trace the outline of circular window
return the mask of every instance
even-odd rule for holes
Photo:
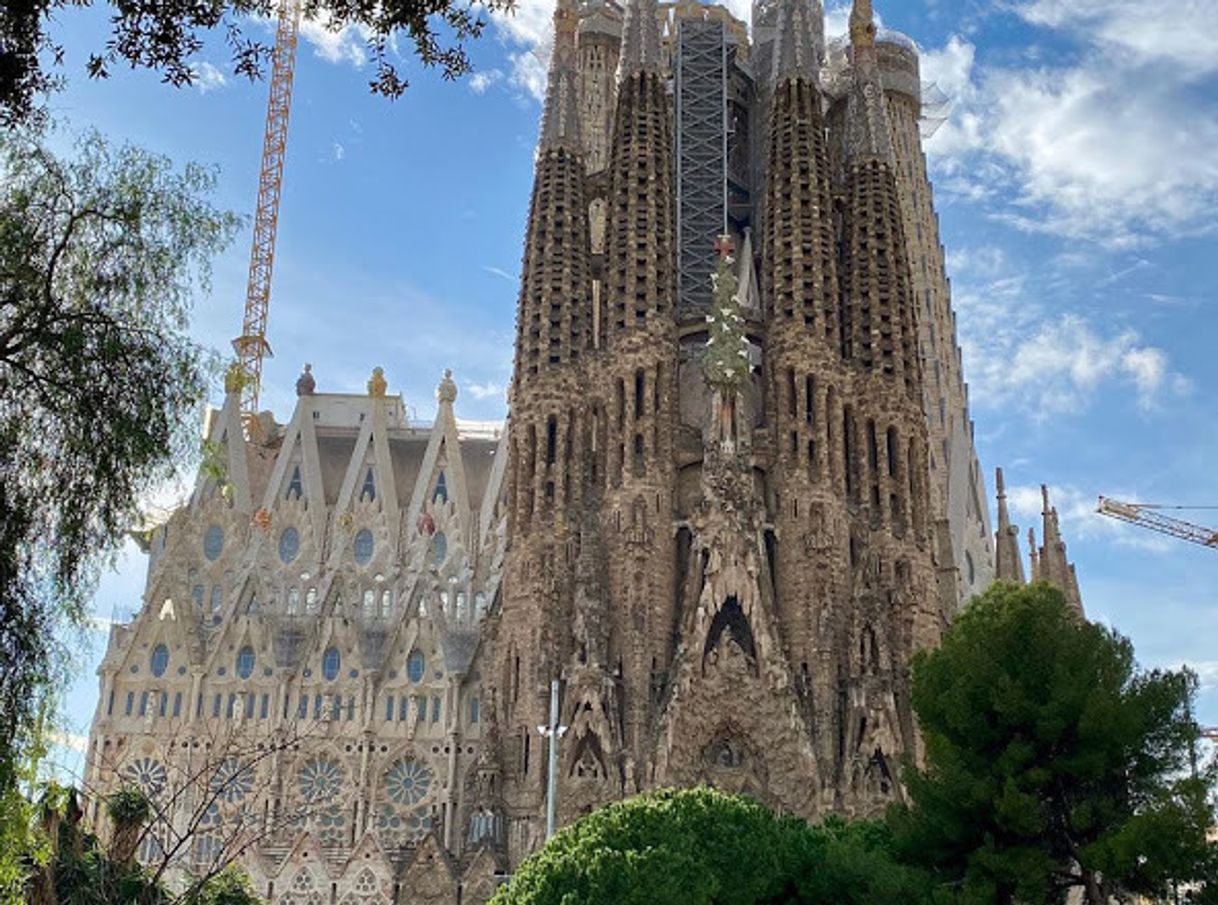
[[[431,770],[425,765],[415,760],[400,760],[387,771],[385,778],[385,788],[387,796],[396,804],[412,805],[416,804],[426,797],[431,785],[432,777]]]
[[[425,658],[422,652],[416,649],[409,654],[407,661],[407,674],[411,682],[417,683],[423,680],[425,669]]]
[[[206,558],[210,561],[214,561],[219,558],[223,550],[224,544],[224,530],[218,525],[213,524],[206,529],[203,541],[203,551]]]
[[[296,528],[289,526],[282,531],[279,541],[279,557],[284,564],[288,564],[295,560],[298,554],[300,541],[299,534]]]
[[[163,644],[158,644],[154,649],[151,656],[150,667],[153,676],[158,678],[164,675],[168,666],[169,658],[169,652],[167,647]]]
[[[439,531],[433,536],[432,541],[434,561],[437,566],[442,565],[447,555],[447,542],[445,532]]]
[[[325,652],[323,656],[323,674],[326,680],[332,680],[336,678],[340,669],[341,661],[339,651],[334,647],[330,647]]]
[[[252,647],[247,645],[240,649],[238,653],[236,666],[239,677],[243,679],[249,678],[253,673],[255,662],[255,655]]]
[[[356,562],[361,565],[367,564],[371,559],[373,555],[375,544],[372,532],[368,528],[363,528],[355,536],[353,544],[353,552]]]

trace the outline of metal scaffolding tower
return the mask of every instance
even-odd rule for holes
[[[712,299],[711,278],[716,258],[714,240],[727,231],[728,201],[728,44],[722,22],[678,17],[674,72],[675,114],[676,118],[678,309],[709,307]]]

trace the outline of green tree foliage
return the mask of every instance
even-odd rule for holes
[[[655,791],[607,806],[561,832],[522,865],[507,885],[492,900],[492,905],[766,905],[864,905],[915,905],[924,896],[917,873],[895,865],[887,853],[887,831],[873,824],[849,825],[837,820],[815,827],[794,818],[779,818],[758,803],[705,788]]]
[[[0,664],[0,794],[16,786],[18,766],[37,742],[37,716],[47,713],[66,665],[65,651],[56,646],[66,624],[82,625],[99,566],[138,519],[139,498],[171,474],[174,462],[189,459],[194,450],[193,417],[204,397],[211,360],[186,332],[189,305],[197,288],[207,286],[210,259],[229,243],[240,222],[206,201],[215,184],[214,173],[193,165],[176,172],[167,160],[130,147],[113,148],[95,133],[82,138],[72,159],[58,159],[34,136],[10,133],[0,137]]]
[[[254,79],[264,72],[272,48],[256,18],[278,15],[280,0],[235,0],[201,3],[190,0],[146,0],[137,3],[114,0],[33,0],[0,5],[0,126],[19,124],[41,117],[38,97],[61,86],[63,50],[48,29],[60,11],[73,7],[98,5],[106,10],[113,28],[107,40],[88,57],[88,75],[104,79],[115,64],[151,69],[173,86],[189,85],[196,78],[198,57],[209,34],[218,35],[230,56],[233,73]],[[389,97],[399,97],[409,84],[396,67],[399,41],[413,49],[416,60],[425,67],[435,67],[449,80],[471,71],[465,44],[480,36],[486,24],[479,11],[513,11],[515,0],[384,0],[374,3],[351,0],[299,0],[305,14],[335,32],[354,27],[365,38],[375,75],[368,84],[373,92]],[[260,37],[247,37],[251,27]]]
[[[1214,853],[1204,836],[1212,821],[1211,774],[1191,775],[1190,758],[1198,731],[1190,715],[1194,683],[1189,673],[1138,669],[1130,641],[1110,630],[1074,616],[1058,592],[1043,583],[1025,587],[1000,583],[975,600],[951,626],[938,649],[921,653],[913,665],[913,701],[926,744],[926,768],[906,773],[912,805],[890,814],[901,853],[930,867],[968,903],[1057,903],[1074,887],[1092,904],[1107,903],[1112,896],[1138,893],[1161,899],[1172,885],[1195,889],[1214,878]]]

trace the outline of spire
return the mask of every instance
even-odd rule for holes
[[[1031,581],[1035,582],[1042,579],[1038,550],[1036,544],[1035,534],[1033,528],[1029,528],[1027,534],[1027,541],[1029,550],[1030,562],[1030,571]]]
[[[1042,494],[1043,544],[1040,550],[1040,579],[1046,581],[1061,592],[1070,606],[1081,615],[1082,611],[1081,598],[1073,565],[1068,561],[1066,545],[1061,535],[1058,512],[1051,504],[1047,485],[1042,485]]]
[[[778,0],[778,20],[774,40],[772,81],[776,84],[784,78],[804,78],[811,82],[816,82],[820,65],[819,54],[823,39],[823,21],[819,0]]]
[[[853,79],[847,102],[847,154],[849,158],[874,157],[896,167],[883,91],[879,77],[875,46],[876,31],[870,0],[855,0],[849,22]]]
[[[997,504],[998,510],[998,526],[995,534],[996,546],[996,579],[1024,583],[1024,573],[1018,543],[1018,527],[1011,524],[1006,497],[1003,470],[999,467],[996,471]]]
[[[578,25],[578,14],[573,0],[558,0],[553,17],[555,35],[546,96],[543,108],[539,146],[542,151],[561,148],[574,152],[582,150],[579,110],[579,92],[576,53],[576,36]]]
[[[602,325],[607,343],[612,344],[615,336],[654,325],[669,327],[676,294],[673,140],[673,117],[669,98],[659,68],[659,42],[656,0],[629,0],[626,11],[620,71],[608,165],[608,212],[605,230],[605,316]]]
[[[628,0],[625,12],[619,69],[619,78],[644,70],[658,71],[660,64],[659,16],[656,0]]]

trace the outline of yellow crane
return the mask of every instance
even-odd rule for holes
[[[1209,509],[1218,507],[1200,506],[1196,507],[1124,502],[1100,495],[1097,510],[1100,514],[1203,546],[1218,550],[1218,529],[1204,527],[1176,518],[1162,514],[1162,510]]]
[[[233,344],[242,375],[242,412],[247,424],[257,415],[263,359],[273,354],[267,340],[267,321],[277,228],[301,11],[301,0],[281,0],[274,47],[258,191],[242,332]]]

